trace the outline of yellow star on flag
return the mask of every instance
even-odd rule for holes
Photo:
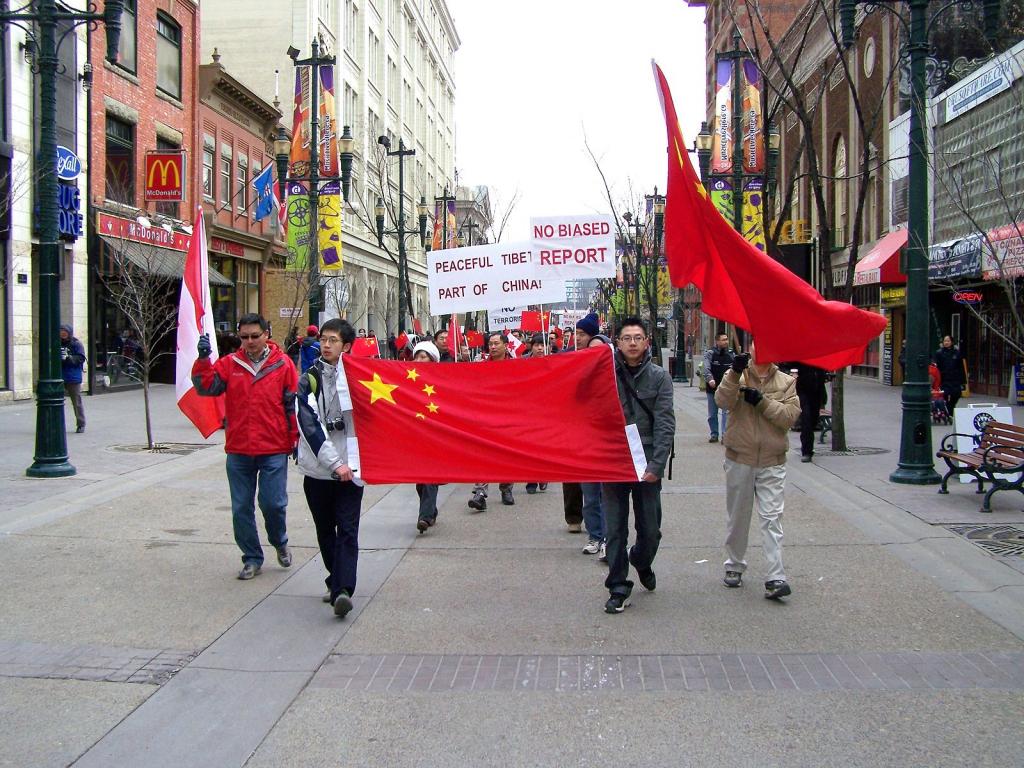
[[[425,385],[422,391],[429,396],[433,396],[435,393],[435,389],[433,385]]]
[[[407,378],[415,382],[419,376],[418,372],[414,369],[407,369]]]
[[[425,420],[426,418],[424,414],[420,413],[417,413],[415,414],[416,418]]]
[[[371,391],[371,404],[375,403],[378,399],[383,399],[393,404],[396,404],[392,396],[392,391],[398,388],[398,385],[390,385],[383,381],[378,373],[374,373],[371,381],[362,381],[358,382]]]
[[[437,413],[439,409],[439,406],[438,406],[432,402],[428,403],[427,407],[431,412],[432,413]]]

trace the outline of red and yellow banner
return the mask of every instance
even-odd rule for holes
[[[712,143],[711,172],[723,173],[732,171],[733,143],[733,102],[732,95],[733,61],[723,60],[717,63],[716,80],[714,129]]]
[[[435,201],[434,227],[432,241],[432,250],[438,250],[458,247],[455,199],[449,199],[446,204],[440,200]]]

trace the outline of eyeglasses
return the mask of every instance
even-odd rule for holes
[[[640,343],[646,340],[646,336],[642,335],[637,335],[633,336],[620,336],[619,340],[625,343]]]
[[[264,335],[264,331],[256,334],[239,334],[239,338],[242,340],[255,340],[260,338]]]
[[[321,344],[327,343],[328,344],[338,344],[342,343],[342,339],[338,337],[334,336],[322,336],[320,339]]]

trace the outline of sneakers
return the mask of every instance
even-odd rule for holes
[[[607,564],[608,561],[606,545],[606,542],[601,542],[600,549],[598,555],[598,561]]]
[[[723,581],[724,585],[730,588],[737,588],[742,586],[742,573],[734,571],[726,571]]]
[[[538,483],[529,483],[525,485],[527,494],[532,495],[538,492]]]
[[[569,533],[577,534],[582,532],[582,523],[567,523],[567,528]]]
[[[546,492],[548,487],[548,483],[539,483],[538,487],[538,491],[542,493]]]
[[[643,572],[638,572],[638,579],[641,585],[648,591],[655,591],[656,587],[656,576],[652,569],[648,569]]]
[[[468,503],[469,508],[479,511],[484,511],[487,507],[486,498],[486,494],[481,491],[475,491]]]
[[[337,617],[343,618],[353,609],[353,603],[347,591],[341,590],[334,601],[334,612]]]
[[[238,574],[237,578],[240,580],[250,580],[260,573],[261,569],[261,565],[250,563],[245,563]]]
[[[292,564],[292,555],[288,546],[283,544],[282,546],[276,548],[279,565],[284,568],[289,568]]]
[[[718,434],[712,434],[707,442],[711,443],[715,443],[719,442],[719,438]]]
[[[765,598],[768,599],[778,600],[791,594],[792,590],[786,581],[782,580],[774,580],[765,583]]]
[[[501,500],[503,505],[514,505],[515,501],[511,489],[501,489]]]
[[[811,463],[813,458],[813,455],[802,455],[801,458],[801,463]]]
[[[589,555],[598,554],[602,548],[602,542],[592,539],[587,542],[587,544],[582,548],[581,553]]]
[[[616,593],[613,592],[605,604],[605,612],[611,614],[622,613],[630,604],[630,596]]]
[[[330,603],[331,601],[331,597],[330,590],[328,590],[322,597],[322,602],[326,603]]]

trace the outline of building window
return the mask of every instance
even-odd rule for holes
[[[236,273],[235,281],[236,285],[236,310],[239,317],[243,314],[259,312],[259,265],[253,262],[235,259]]]
[[[204,138],[203,157],[202,176],[203,194],[204,198],[212,202],[214,200],[215,172],[215,142],[213,137],[205,133]]]
[[[848,240],[846,231],[847,221],[847,157],[845,140],[841,136],[837,141],[835,147],[833,174],[833,217],[835,229],[833,243],[833,248],[841,248],[846,246]]]
[[[158,202],[154,204],[157,213],[177,219],[179,216],[179,203],[175,202]],[[158,137],[156,141],[156,148],[160,151],[171,151],[180,150],[180,146],[170,141]]]
[[[108,200],[134,205],[135,201],[135,157],[134,126],[109,115],[106,118],[106,138],[105,153],[106,157],[105,180],[105,195]]]
[[[240,154],[238,159],[237,170],[237,206],[239,214],[244,214],[248,205],[248,161],[246,156]]]
[[[345,33],[346,49],[353,58],[357,58],[358,52],[358,33],[359,29],[358,6],[351,0],[346,0],[345,9]]]
[[[133,73],[137,71],[137,23],[136,19],[137,13],[136,0],[125,0],[121,18],[121,30],[119,39],[118,58],[117,65]]]
[[[156,52],[157,60],[157,88],[176,99],[181,97],[181,30],[179,26],[159,12],[156,19],[157,38]]]
[[[220,165],[220,201],[225,207],[230,207],[232,200],[232,179],[233,175],[232,160],[232,154],[230,145],[222,145]]]

